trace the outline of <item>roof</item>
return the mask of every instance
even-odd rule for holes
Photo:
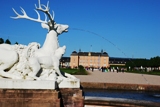
[[[90,54],[92,56],[108,56],[108,53],[106,52],[78,52],[78,53],[75,51],[73,51],[71,55],[75,55],[84,56],[88,56]]]
[[[74,53],[78,53],[75,51],[71,52]]]
[[[75,56],[73,55],[78,55],[76,51],[73,51],[71,55],[72,55]]]
[[[70,57],[63,57],[59,60],[62,62],[70,62]]]

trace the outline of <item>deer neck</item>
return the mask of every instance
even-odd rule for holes
[[[57,48],[59,47],[58,38],[58,34],[53,30],[49,31],[50,32],[46,35],[46,39],[42,47],[42,49],[43,49],[48,52],[54,53]]]

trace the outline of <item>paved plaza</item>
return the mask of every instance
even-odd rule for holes
[[[81,82],[92,82],[107,83],[116,83],[137,84],[153,85],[160,85],[160,76],[151,75],[141,74],[129,73],[123,72],[125,73],[119,72],[120,73],[114,72],[102,72],[98,70],[94,70],[93,72],[89,70],[89,72],[88,70],[89,75],[75,75],[76,77],[80,79]]]

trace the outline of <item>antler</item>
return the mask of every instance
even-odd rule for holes
[[[25,10],[21,7],[20,6],[21,10],[21,13],[22,11],[23,15],[18,14],[14,8],[12,8],[15,13],[17,16],[18,17],[12,17],[10,18],[16,19],[23,18],[28,19],[34,21],[43,23],[47,23],[47,18],[45,14],[45,21],[43,21],[40,19],[40,15],[37,10],[35,10],[38,16],[38,18],[36,19],[30,17],[26,14]]]
[[[53,17],[49,12],[50,8],[49,10],[49,1],[47,2],[47,6],[44,5],[40,3],[40,0],[38,0],[39,4],[39,7],[36,6],[36,3],[35,5],[36,9],[43,12],[47,14],[51,22],[51,19],[53,22],[54,18],[54,12],[52,10],[53,14]],[[46,9],[41,8],[44,7]]]
[[[53,29],[54,29],[54,23],[55,25],[54,18],[54,12],[52,11],[53,12],[53,16],[50,14],[49,9],[50,11],[49,6],[49,1],[47,2],[47,6],[44,5],[40,3],[40,0],[38,0],[38,2],[39,6],[37,7],[35,3],[35,6],[36,10],[34,9],[36,11],[38,18],[36,19],[30,17],[26,14],[25,10],[21,7],[20,6],[21,10],[21,13],[22,11],[23,15],[18,14],[14,8],[12,8],[14,12],[17,16],[18,17],[12,17],[10,18],[17,19],[22,18],[27,19],[38,22],[47,24],[49,26],[50,30]],[[41,20],[39,12],[37,10],[44,12],[45,18],[44,22],[43,20]],[[47,15],[49,19],[48,23],[47,21]]]

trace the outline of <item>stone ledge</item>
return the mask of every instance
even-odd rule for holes
[[[54,90],[56,88],[55,81],[51,80],[53,81],[49,80],[51,81],[39,81],[25,80],[18,80],[4,79],[0,79],[0,89],[53,89]]]
[[[140,100],[136,100],[122,99],[116,99],[114,98],[110,99],[99,97],[100,98],[96,97],[86,97],[85,100],[85,105],[93,105],[95,107],[99,107],[97,106],[102,107],[100,106],[104,107],[102,106],[107,107],[105,106],[109,107],[107,106],[111,107],[109,106],[113,107],[111,106],[116,107],[159,107],[160,103],[153,102]]]
[[[123,90],[137,90],[141,91],[139,90],[144,91],[156,91],[160,92],[160,85],[153,85],[147,84],[149,85],[139,84],[125,84],[111,83],[102,83],[88,82],[81,82],[81,86],[84,88],[99,89],[108,89]]]

